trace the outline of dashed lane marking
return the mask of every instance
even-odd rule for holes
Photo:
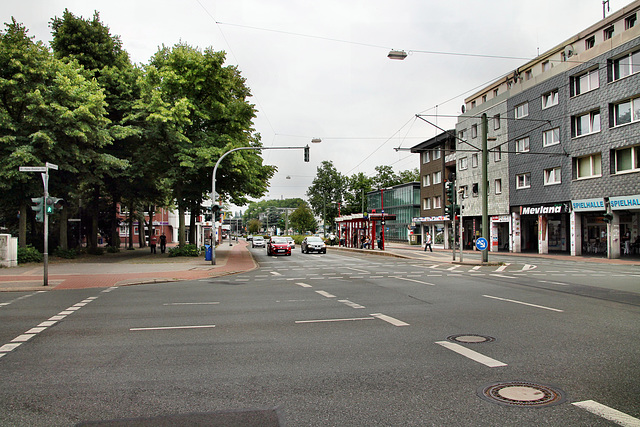
[[[559,285],[564,286],[569,286],[568,284],[560,282],[549,281],[543,280],[539,280],[538,282],[542,283],[546,283]]]
[[[425,282],[408,278],[405,278],[397,276],[389,276],[399,280],[403,280],[418,283],[433,286],[435,286],[435,284],[427,282]]]
[[[376,318],[372,317],[360,317],[358,318],[352,318],[330,319],[325,319],[307,320],[303,320],[295,321],[296,324],[313,323],[337,322],[350,321],[369,320],[373,320]]]
[[[336,296],[331,294],[328,292],[320,290],[321,291],[314,291],[317,293],[328,298],[335,298]]]
[[[499,267],[495,270],[497,272],[501,272],[505,270],[510,264],[511,263],[505,263],[505,264]]]
[[[357,303],[355,303],[349,300],[337,300],[342,303],[343,303],[348,306],[353,308],[360,309],[366,308],[366,307]]]
[[[503,298],[492,296],[487,295],[483,295],[483,297],[494,299],[502,301],[514,303],[533,307],[552,311],[559,312],[565,312],[562,310],[553,308],[534,304],[524,302],[520,301]]]
[[[494,359],[477,352],[469,349],[459,344],[446,341],[438,341],[435,343],[444,347],[468,358],[489,367],[503,367],[508,365],[495,359]]]
[[[409,324],[400,320],[397,319],[390,316],[385,315],[381,313],[375,313],[370,315],[374,317],[389,323],[395,326],[409,326]]]
[[[622,412],[599,403],[592,400],[588,400],[584,401],[571,403],[574,405],[590,412],[596,415],[626,427],[640,427],[640,419],[634,417]]]
[[[295,284],[302,287],[309,288],[313,286],[302,282],[298,282],[298,283]]]
[[[214,328],[216,325],[190,325],[186,326],[175,326],[153,327],[148,327],[130,328],[130,331],[142,331],[165,330],[187,329],[191,329]]]

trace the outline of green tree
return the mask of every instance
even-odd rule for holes
[[[373,178],[367,177],[364,173],[360,172],[347,178],[347,189],[344,195],[345,202],[342,206],[341,213],[343,215],[348,215],[354,213],[367,212],[367,202],[366,193],[372,191],[374,182]]]
[[[262,226],[262,224],[260,220],[256,219],[250,219],[247,225],[248,233],[254,234],[259,232]]]
[[[236,67],[224,66],[225,54],[209,48],[202,51],[181,42],[172,48],[163,46],[152,58],[149,64],[145,67],[141,101],[137,105],[138,113],[137,120],[143,119],[146,123],[144,141],[149,149],[148,162],[155,167],[164,168],[166,178],[178,207],[180,220],[180,245],[184,244],[184,213],[187,208],[197,214],[203,201],[211,192],[211,174],[216,161],[229,150],[240,147],[260,147],[260,137],[252,131],[252,121],[255,116],[255,107],[247,102],[250,92]],[[275,167],[263,165],[259,150],[241,150],[227,156],[219,166],[216,178],[216,189],[223,200],[228,200],[237,205],[245,205],[249,197],[260,197],[267,191],[268,181],[275,172]]]
[[[100,172],[107,168],[120,166],[116,159],[104,155],[103,149],[112,142],[106,128],[109,121],[106,116],[104,93],[96,82],[85,78],[80,72],[80,66],[74,62],[64,63],[54,58],[50,51],[40,42],[35,42],[28,36],[25,27],[13,20],[0,35],[0,150],[3,160],[0,170],[0,191],[7,196],[4,200],[20,210],[19,237],[21,245],[25,245],[29,198],[42,195],[42,182],[37,174],[18,173],[18,167],[25,165],[42,165],[46,162],[57,164],[60,169],[51,173],[49,184],[50,193],[58,197],[68,197],[69,184],[78,182],[79,176],[88,181],[99,179]],[[66,226],[66,217],[59,222]]]
[[[302,202],[295,211],[290,214],[289,219],[290,226],[294,229],[300,234],[310,231],[315,232],[317,228],[317,223],[311,210],[306,202]]]
[[[399,172],[398,176],[398,180],[399,180],[398,184],[402,184],[411,182],[420,181],[420,173],[418,167],[413,169],[406,170]]]
[[[325,221],[325,230],[328,226],[332,231],[334,220],[338,213],[338,203],[342,202],[346,181],[345,177],[336,169],[331,161],[323,161],[317,169],[317,174],[306,193],[309,199],[309,203],[314,213]]]

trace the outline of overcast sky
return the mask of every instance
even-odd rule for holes
[[[415,114],[439,114],[432,121],[444,128],[453,128],[458,114],[465,98],[480,86],[522,65],[526,60],[503,59],[423,53],[418,51],[483,54],[525,58],[533,58],[602,19],[602,0],[540,0],[536,1],[476,0],[322,0],[318,1],[272,0],[2,0],[0,4],[0,15],[5,23],[14,17],[28,28],[32,36],[47,43],[51,40],[49,21],[67,8],[75,15],[91,18],[95,9],[114,35],[118,35],[135,63],[146,63],[161,44],[170,46],[180,41],[202,48],[210,47],[227,52],[227,62],[238,66],[253,94],[252,101],[259,111],[254,124],[265,146],[311,146],[310,163],[304,163],[302,150],[272,150],[263,152],[265,162],[279,167],[266,198],[304,197],[321,161],[330,160],[345,176],[360,172],[373,176],[376,165],[391,165],[397,171],[418,167],[418,156],[394,148],[408,148],[439,133],[435,128],[415,118]],[[410,54],[404,61],[388,60],[389,49],[402,49]],[[610,0],[611,14],[631,2],[627,0]],[[322,138],[322,144],[311,144],[311,138]]]

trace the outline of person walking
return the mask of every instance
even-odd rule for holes
[[[156,254],[157,236],[156,238],[155,234],[153,234],[150,236],[149,243],[150,249],[152,254]]]
[[[163,233],[160,237],[160,249],[162,254],[164,254],[166,250],[166,235]]]
[[[431,252],[433,252],[432,247],[432,240],[431,236],[429,232],[427,232],[425,238],[425,246],[424,250],[426,253],[428,247]]]

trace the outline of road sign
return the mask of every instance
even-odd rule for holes
[[[485,250],[488,248],[488,244],[487,240],[483,237],[481,237],[476,240],[476,248],[481,251]]]
[[[19,171],[24,172],[46,172],[47,168],[45,167],[34,167],[24,166],[20,166],[19,169]]]

